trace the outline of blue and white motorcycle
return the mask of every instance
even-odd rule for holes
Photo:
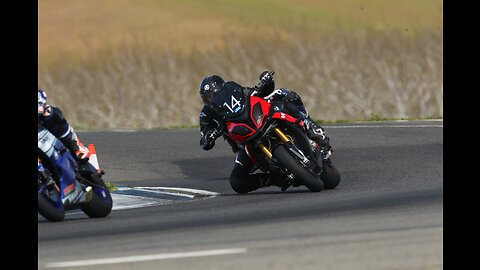
[[[75,159],[67,148],[51,133],[39,124],[38,129],[38,211],[43,217],[49,221],[55,222],[64,220],[66,211],[67,210],[80,208],[86,215],[92,218],[100,218],[108,216],[112,209],[113,201],[110,193],[101,176],[104,172],[99,170],[98,165],[90,161],[80,168]]]

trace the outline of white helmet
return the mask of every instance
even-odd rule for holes
[[[43,113],[45,109],[47,106],[47,96],[45,92],[43,90],[39,89],[38,90],[38,113]]]

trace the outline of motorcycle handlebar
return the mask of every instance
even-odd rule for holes
[[[261,94],[258,90],[262,88],[265,84],[273,80],[274,71],[264,71],[260,76],[260,81],[254,88],[256,89],[250,94],[253,95]]]

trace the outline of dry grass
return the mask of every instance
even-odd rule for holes
[[[171,46],[175,51],[189,50],[193,44],[200,49],[211,46],[211,44],[222,45],[225,28],[243,36],[268,35],[272,28],[287,34],[294,33],[308,39],[312,36],[325,35],[334,33],[341,27],[347,29],[402,30],[408,29],[410,34],[425,29],[440,29],[442,22],[442,1],[438,0],[258,0],[129,0],[88,0],[76,1],[54,0],[38,0],[38,40],[39,62],[43,65],[49,65],[52,61],[66,58],[71,61],[88,56],[92,50],[105,49],[121,45],[135,45],[140,40],[159,47]]]
[[[289,39],[279,37],[261,40],[240,39],[233,35],[225,35],[224,49],[203,51],[192,49],[191,53],[175,54],[167,49],[161,50],[151,44],[138,41],[135,46],[127,45],[104,50],[91,50],[86,59],[71,65],[67,63],[49,67],[39,67],[39,87],[47,89],[52,103],[64,108],[66,116],[82,128],[149,128],[196,125],[201,104],[197,91],[198,84],[204,76],[215,73],[244,85],[254,85],[261,70],[270,69],[276,71],[276,86],[294,90],[301,94],[307,108],[314,118],[324,120],[349,119],[365,119],[374,114],[393,118],[443,116],[442,31],[428,31],[412,37],[402,31],[371,31],[358,33],[342,32],[322,38],[306,40],[293,36]]]
[[[363,119],[375,115],[398,118],[411,117],[441,117],[443,113],[443,85],[442,2],[438,0],[337,0],[201,0],[87,0],[81,1],[39,0],[38,87],[46,89],[52,104],[62,107],[68,119],[78,128],[149,128],[197,125],[201,105],[197,90],[198,84],[204,76],[215,73],[244,85],[254,85],[260,73],[266,69],[275,70],[277,86],[294,90],[300,93],[313,118],[331,121],[341,119]]]

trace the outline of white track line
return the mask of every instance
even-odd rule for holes
[[[121,210],[139,208],[163,204],[170,201],[171,200],[167,200],[151,198],[138,196],[121,194],[116,194],[112,193],[111,196],[112,194],[113,205],[112,210]]]
[[[111,192],[113,203],[112,211],[119,210],[124,210],[154,206],[172,202],[174,200],[151,197],[146,195],[122,194],[116,194],[114,190],[113,192]],[[199,196],[204,197],[211,197],[218,196],[219,193],[208,191],[188,188],[166,187],[118,187],[118,191],[127,191],[132,190],[162,194],[192,199]],[[70,210],[66,212],[66,216],[79,215],[83,215],[84,213],[78,209]],[[44,218],[38,213],[39,220]]]
[[[328,126],[326,125],[322,127],[330,129],[339,128],[433,128],[431,127],[438,128],[443,128],[443,123],[442,125],[436,124],[438,125],[428,125],[424,124],[426,125],[355,125],[335,126]]]
[[[155,192],[160,193],[162,193],[172,195],[191,197],[195,197],[195,195],[208,196],[218,196],[219,194],[220,193],[210,191],[195,189],[190,188],[168,187],[134,187],[134,189],[137,189],[151,191],[155,190]],[[190,194],[195,194],[193,195],[188,195]]]
[[[198,257],[220,255],[243,253],[247,253],[247,249],[243,248],[233,248],[231,249],[225,249],[213,250],[171,253],[144,255],[108,258],[87,260],[71,261],[48,263],[45,266],[48,268],[53,268],[76,267],[97,265],[112,264],[125,263],[157,260],[172,259],[181,258]]]
[[[442,127],[443,129],[443,124],[439,125],[417,124],[414,124],[410,125],[357,125],[337,126],[333,126],[325,125],[326,127],[331,128],[354,128],[359,127],[363,128],[368,127]],[[77,132],[93,133],[98,132],[117,132],[121,133],[123,132],[128,133],[139,132],[144,131],[141,129],[101,129],[97,130],[77,130]],[[411,122],[416,120],[392,120],[386,122],[399,123],[406,123]],[[443,119],[430,119],[428,120],[424,120],[424,122],[443,122]]]

